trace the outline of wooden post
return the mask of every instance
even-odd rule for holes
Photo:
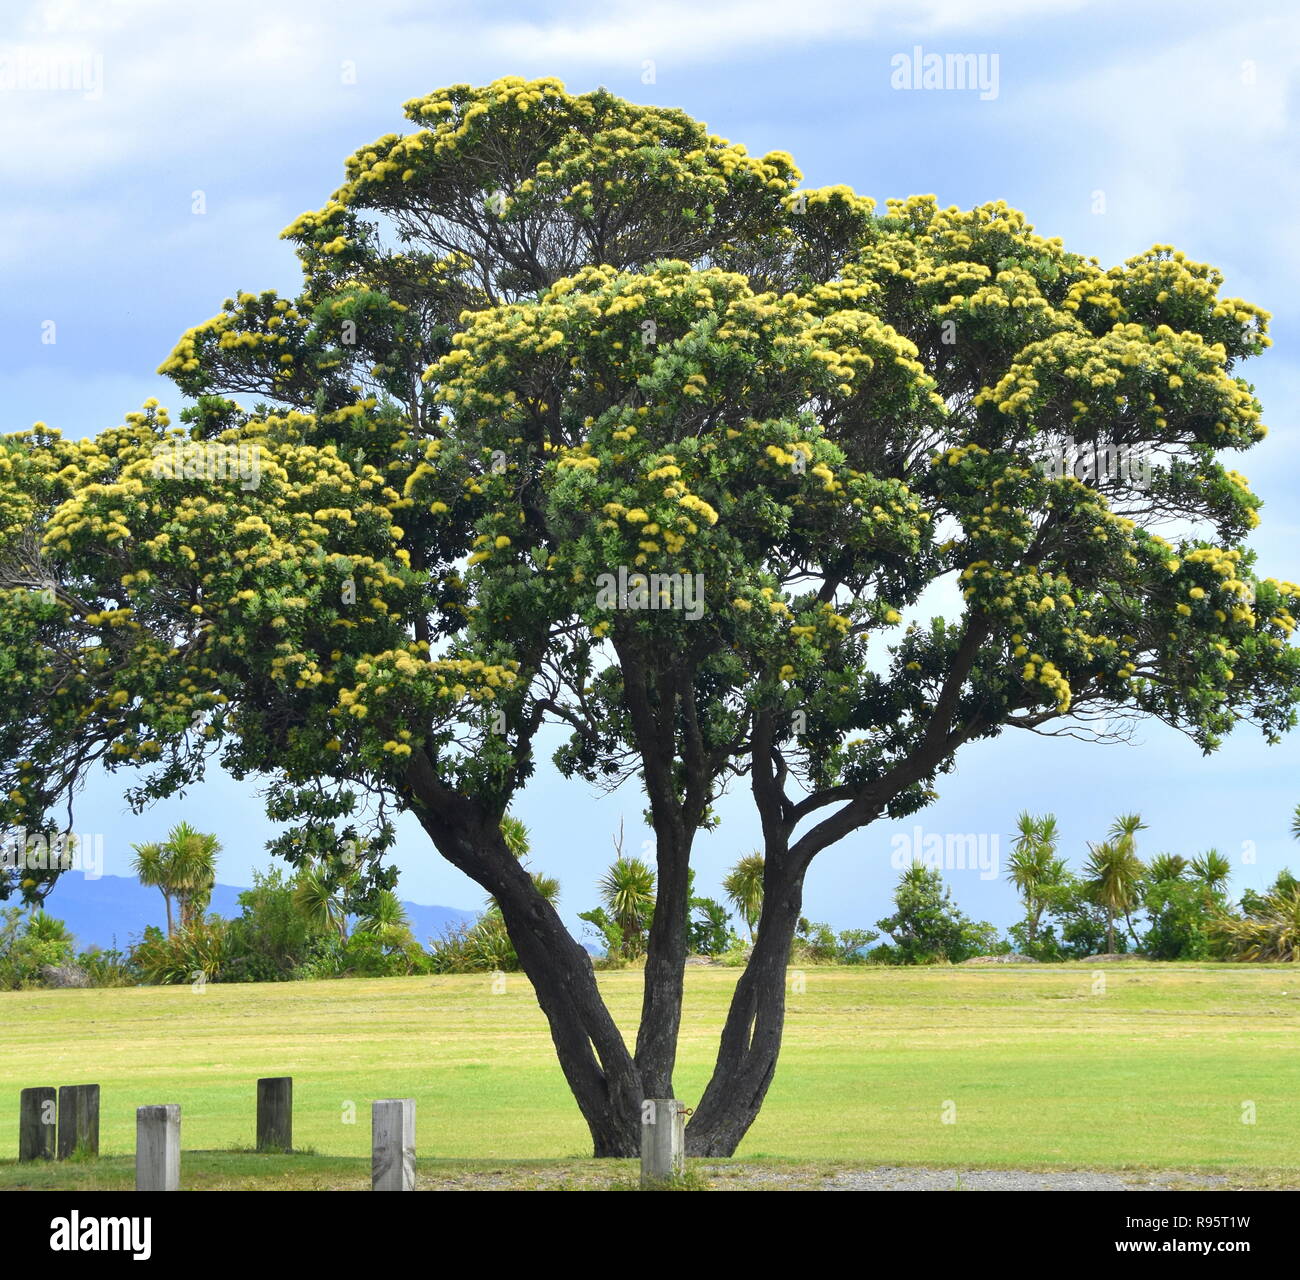
[[[181,1108],[179,1103],[139,1107],[137,1112],[136,1161],[136,1191],[180,1191],[180,1136]]]
[[[292,1149],[292,1077],[287,1077],[259,1078],[257,1085],[257,1151],[289,1153]]]
[[[391,1099],[374,1101],[372,1105],[372,1191],[415,1191],[415,1099]]]
[[[19,1161],[54,1160],[56,1151],[57,1116],[56,1107],[56,1090],[51,1086],[22,1089],[20,1096]]]
[[[646,1099],[642,1104],[641,1185],[643,1189],[682,1177],[685,1170],[684,1148],[685,1108],[677,1099]]]
[[[99,1153],[100,1086],[96,1084],[60,1087],[58,1094],[58,1120],[57,1155],[60,1160],[67,1159],[79,1152],[97,1157]]]

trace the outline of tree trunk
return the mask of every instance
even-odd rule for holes
[[[674,830],[657,835],[656,905],[648,942],[644,979],[642,1013],[637,1036],[636,1063],[646,1098],[674,1098],[673,1077],[680,1024],[687,939],[690,840],[677,823]]]
[[[417,757],[411,773],[415,814],[441,854],[495,897],[522,967],[547,1018],[560,1066],[591,1132],[595,1157],[636,1157],[640,1153],[642,1086],[637,1068],[600,994],[589,955],[571,936],[552,905],[538,891],[529,874],[507,848],[496,820],[441,784],[427,760]]]
[[[1125,919],[1128,932],[1134,944],[1135,950],[1140,949],[1140,942],[1137,936],[1129,913],[1125,911]]]
[[[734,993],[723,1032],[714,1072],[686,1131],[687,1155],[716,1157],[731,1156],[759,1112],[775,1071],[783,1034],[788,960],[802,905],[803,870],[783,871],[781,858],[766,854],[764,901],[753,951]]]

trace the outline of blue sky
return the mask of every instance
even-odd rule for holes
[[[1300,75],[1300,23],[1285,0],[1251,4],[1063,3],[1044,0],[726,0],[710,6],[676,0],[612,0],[554,5],[418,3],[414,0],[235,0],[183,7],[157,0],[6,0],[0,33],[0,431],[21,430],[39,419],[77,436],[111,427],[149,395],[179,409],[173,387],[152,373],[179,335],[239,289],[294,289],[297,263],[277,234],[302,210],[319,207],[342,180],[342,160],[359,145],[404,126],[400,103],[444,84],[554,74],[576,92],[602,85],[633,100],[679,106],[752,151],[789,150],[812,186],[844,182],[877,199],[927,192],[961,207],[1000,197],[1025,211],[1039,231],[1110,264],[1166,242],[1223,270],[1228,291],[1272,310],[1274,348],[1245,371],[1261,395],[1271,436],[1238,464],[1267,502],[1255,544],[1265,573],[1300,580],[1295,497],[1300,487],[1300,242],[1293,232],[1300,191],[1295,120]],[[1140,850],[1193,853],[1214,845],[1235,861],[1234,888],[1265,884],[1285,862],[1300,863],[1288,826],[1300,793],[1300,737],[1272,749],[1243,731],[1211,759],[1160,725],[1141,724],[1131,746],[1101,746],[1015,734],[970,748],[934,806],[906,824],[873,826],[819,857],[808,878],[805,913],[841,928],[870,925],[889,910],[891,837],[902,831],[999,834],[1004,854],[1019,810],[1056,813],[1074,863],[1118,812],[1139,810],[1150,826]],[[103,835],[107,872],[125,874],[132,845],[184,817],[223,839],[222,881],[247,884],[270,832],[253,789],[222,778],[135,819],[120,800],[121,779],[93,778],[78,803],[76,829]],[[566,918],[588,908],[621,818],[629,852],[648,837],[634,790],[601,799],[543,769],[516,808],[534,832],[534,864],[561,878]],[[891,88],[891,59],[922,52],[997,55],[997,94]],[[403,897],[472,908],[482,892],[439,858],[412,825],[398,847]],[[724,802],[722,829],[698,840],[698,887],[712,893],[727,865],[755,845],[756,827],[744,792]],[[947,876],[968,913],[1005,926],[1017,913],[1006,883],[958,869]],[[31,68],[86,67],[72,88],[37,88]]]

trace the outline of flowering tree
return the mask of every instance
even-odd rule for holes
[[[142,803],[196,780],[214,752],[236,776],[266,775],[271,816],[293,822],[278,851],[343,865],[354,849],[380,889],[393,807],[412,811],[439,852],[492,893],[550,1025],[559,1060],[602,1156],[637,1153],[642,1098],[672,1096],[689,912],[691,846],[727,782],[747,778],[762,823],[763,894],[756,942],[723,1029],[716,1069],[687,1130],[691,1152],[729,1155],[758,1113],[780,1053],[786,963],[814,855],[877,819],[919,810],[964,743],[1009,729],[1071,732],[1117,713],[1158,716],[1210,749],[1243,718],[1273,737],[1293,724],[1298,660],[1287,643],[1300,588],[1255,575],[1245,541],[1259,502],[1218,456],[1262,438],[1259,405],[1234,368],[1266,345],[1264,313],[1218,294],[1219,275],[1161,246],[1110,271],[1043,238],[1001,202],[962,212],[918,196],[879,212],[844,186],[804,192],[790,156],[752,157],[679,112],[512,78],[480,90],[461,85],[406,104],[414,129],[359,150],[333,200],[287,229],[305,270],[297,297],[242,293],[181,340],[163,368],[196,402],[181,438],[156,405],[89,441],[69,442],[43,427],[4,442],[3,744],[7,820],[52,829],[55,809],[92,764],[153,766],[131,797]],[[608,787],[637,777],[655,830],[656,896],[637,1045],[627,1046],[602,1002],[589,961],[501,834],[506,807],[532,774],[537,733],[550,721],[572,731],[555,759],[565,773]]]

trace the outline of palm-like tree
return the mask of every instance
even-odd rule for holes
[[[180,928],[188,928],[203,915],[209,903],[216,876],[216,862],[221,846],[216,836],[198,831],[185,821],[173,827],[164,846],[164,855],[169,867],[169,884],[180,904]]]
[[[655,871],[641,859],[619,856],[599,882],[598,889],[602,905],[622,930],[625,958],[631,958],[641,953],[645,934],[655,905]]]
[[[383,889],[376,892],[369,900],[358,925],[358,931],[373,935],[385,946],[401,946],[410,940],[410,918],[401,902],[392,890]]]
[[[1107,947],[1109,953],[1114,953],[1114,922],[1117,914],[1127,915],[1136,903],[1138,888],[1144,869],[1130,846],[1126,847],[1117,841],[1091,845],[1085,869],[1089,885],[1095,899],[1107,911]]]
[[[214,835],[201,832],[183,821],[172,828],[165,842],[134,845],[133,869],[143,885],[160,888],[166,904],[168,935],[173,936],[178,926],[173,916],[172,902],[179,903],[179,929],[187,929],[202,917],[210,901],[216,875],[216,861],[222,847]]]
[[[1187,859],[1178,854],[1162,853],[1153,858],[1148,865],[1148,877],[1155,883],[1181,880],[1190,865]]]
[[[164,858],[162,845],[156,842],[134,845],[133,871],[143,886],[159,888],[164,898],[168,938],[174,935],[174,924],[172,906],[172,894],[167,864]]]
[[[1138,832],[1147,829],[1147,825],[1141,821],[1140,815],[1135,813],[1118,816],[1113,822],[1108,834],[1123,857],[1132,860],[1132,865],[1137,867],[1136,873],[1139,880],[1145,872],[1145,868],[1136,855],[1136,837]],[[1130,916],[1131,911],[1138,901],[1139,895],[1136,886],[1128,905],[1122,910],[1130,936],[1136,946],[1138,941]]]
[[[728,900],[745,922],[752,941],[754,937],[757,923],[761,916],[764,890],[764,855],[760,852],[753,852],[740,858],[723,880],[722,886]]]
[[[507,848],[522,864],[527,865],[531,848],[530,834],[525,823],[508,813],[501,820],[500,829]],[[560,881],[539,872],[529,872],[535,887],[545,900],[553,906],[558,902],[560,891]],[[487,898],[487,911],[497,916],[501,915],[499,903],[494,895]]]
[[[542,898],[553,906],[558,903],[560,895],[560,882],[556,878],[545,875],[539,872],[532,872],[531,876],[534,886]]]
[[[507,813],[501,820],[500,829],[507,847],[514,856],[521,861],[526,861],[531,850],[528,830],[523,821]]]
[[[1292,886],[1287,892],[1278,892],[1276,890],[1264,896],[1257,907],[1243,918],[1223,914],[1213,925],[1214,932],[1238,958],[1249,961],[1269,961],[1294,962],[1300,959],[1300,886]]]
[[[73,936],[63,921],[51,915],[42,909],[38,909],[29,916],[25,932],[26,937],[36,942],[56,943],[73,942]]]
[[[321,932],[337,932],[344,941],[347,937],[347,914],[344,904],[345,891],[356,878],[355,873],[343,881],[333,883],[318,866],[312,866],[302,870],[296,878],[293,894],[294,905],[308,923]]]
[[[1220,890],[1225,886],[1231,874],[1231,865],[1230,860],[1213,848],[1193,859],[1190,865],[1193,874],[1199,879],[1212,891]]]
[[[1022,896],[1027,912],[1027,941],[1032,944],[1035,940],[1042,913],[1048,903],[1044,890],[1059,884],[1065,875],[1066,867],[1065,861],[1055,855],[1060,832],[1053,814],[1037,818],[1023,811],[1017,821],[1017,832],[1008,869],[1008,878]]]

